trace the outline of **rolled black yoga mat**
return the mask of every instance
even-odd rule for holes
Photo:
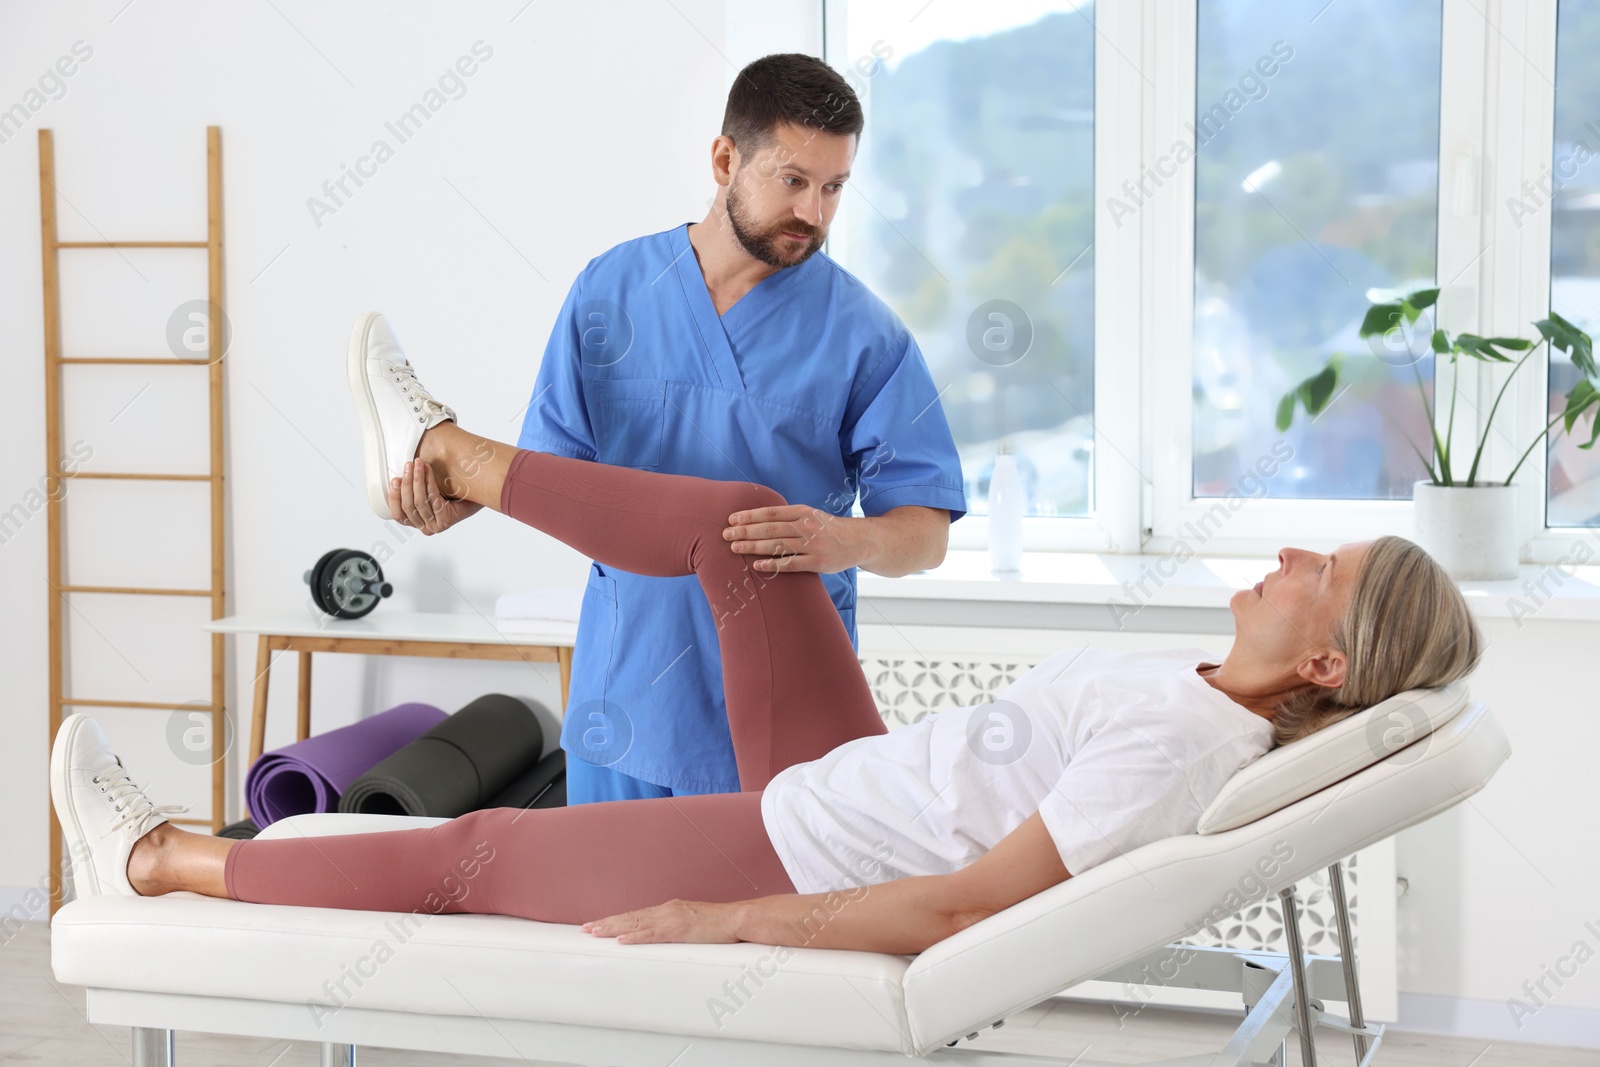
[[[558,748],[530,766],[493,798],[482,806],[486,808],[504,807],[527,808],[539,808],[565,806],[566,795],[565,764],[565,752]]]
[[[567,782],[564,770],[561,777],[551,785],[548,791],[544,794],[532,805],[536,808],[567,807]]]
[[[225,838],[247,840],[253,838],[261,831],[252,818],[246,817],[245,819],[227,825],[214,836]]]
[[[341,794],[338,811],[452,818],[485,807],[538,760],[543,748],[543,733],[536,715],[525,702],[503,694],[484,694],[381,761],[356,780]]]

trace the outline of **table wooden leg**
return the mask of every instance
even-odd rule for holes
[[[560,677],[560,688],[561,710],[564,716],[568,704],[573,649],[569,647],[558,647],[556,651]]]
[[[298,713],[297,740],[306,740],[310,735],[310,708],[312,652],[302,650],[298,655]]]
[[[258,650],[255,676],[249,766],[253,764],[262,754],[264,746],[271,651],[269,637],[263,634],[258,637]]]

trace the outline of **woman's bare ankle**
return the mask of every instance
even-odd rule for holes
[[[183,832],[170,823],[162,823],[135,842],[130,854],[127,870],[128,878],[134,889],[142,895],[160,895],[178,888],[165,881],[169,866],[167,861],[176,844],[175,837]]]
[[[450,461],[450,439],[453,431],[460,430],[454,422],[447,420],[427,429],[420,438],[416,454],[416,458],[433,466],[436,471],[442,466],[447,467]]]
[[[435,483],[447,499],[472,501],[482,506],[499,507],[501,490],[511,459],[517,450],[515,446],[499,443],[462,429],[451,420],[427,429],[420,440],[417,457],[420,461],[428,463]]]
[[[462,488],[451,476],[459,446],[463,440],[464,433],[454,421],[447,420],[425,430],[419,441],[416,459],[429,464],[436,484],[445,498],[454,499],[463,496]]]

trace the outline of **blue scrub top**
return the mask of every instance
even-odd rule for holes
[[[859,492],[863,513],[872,517],[906,504],[948,509],[953,520],[966,512],[959,458],[923,356],[909,332],[892,310],[823,252],[767,276],[719,318],[683,225],[621,244],[590,261],[574,282],[552,330],[518,442],[518,447],[638,469],[768,485],[789,500],[848,516]],[[723,696],[720,655],[713,615],[695,576],[651,577],[592,563],[580,617],[561,744],[569,754],[681,792],[730,792],[740,789]],[[856,575],[853,569],[820,576],[855,644]]]

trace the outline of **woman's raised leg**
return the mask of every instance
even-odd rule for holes
[[[485,439],[445,421],[425,432],[418,452],[448,495],[482,503],[553,536],[604,565],[650,576],[696,575],[717,623],[729,724],[742,790],[760,790],[780,769],[820,757],[842,743],[886,731],[844,625],[817,573],[757,573],[721,536],[733,512],[785,503],[780,493],[760,485],[642,471],[525,450]]]

